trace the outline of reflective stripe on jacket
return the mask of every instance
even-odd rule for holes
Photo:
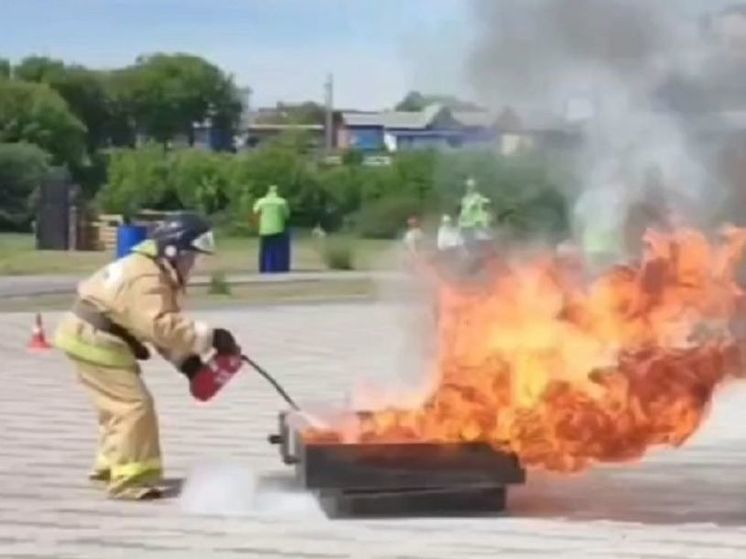
[[[124,328],[138,340],[153,345],[165,358],[178,365],[191,354],[203,354],[210,348],[212,333],[209,328],[188,318],[181,312],[181,301],[184,290],[174,270],[156,260],[155,244],[146,240],[131,254],[104,267],[78,286],[78,296],[97,308],[112,321]],[[57,329],[54,340],[56,346],[73,357],[103,366],[137,368],[137,360],[129,347],[123,340],[94,328],[70,312]]]
[[[117,338],[102,332],[98,331],[72,313],[68,313],[57,328],[53,342],[54,346],[75,358],[105,367],[134,369],[138,367],[137,362],[129,347]]]
[[[130,462],[126,464],[118,465],[112,465],[110,469],[112,479],[120,479],[124,478],[129,479],[144,475],[145,474],[162,472],[162,463],[160,459],[151,459],[139,462]]]

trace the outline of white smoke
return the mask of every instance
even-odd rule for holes
[[[276,483],[271,483],[255,475],[243,464],[229,460],[205,462],[197,465],[193,468],[186,480],[180,494],[179,503],[181,510],[188,514],[218,516],[236,516],[255,515],[302,519],[325,518],[314,497],[309,493],[282,487]]]
[[[519,112],[538,108],[575,119],[583,134],[583,148],[576,161],[579,181],[571,195],[574,200],[573,224],[576,241],[589,231],[613,239],[614,258],[629,257],[625,236],[626,220],[635,206],[643,203],[659,207],[701,227],[720,220],[730,194],[711,155],[720,147],[711,141],[703,145],[693,130],[703,120],[730,103],[735,92],[746,93],[746,56],[730,47],[726,48],[675,3],[662,0],[473,0],[475,43],[467,58],[470,81],[480,101],[498,111],[510,106]]]
[[[354,378],[345,404],[348,409],[361,410],[372,410],[390,407],[402,409],[415,409],[430,396],[437,382],[435,376],[437,352],[435,314],[435,286],[422,277],[413,264],[412,258],[400,238],[378,256],[373,269],[391,269],[395,274],[375,280],[375,321],[385,324],[388,335],[378,362],[364,373],[358,372]]]
[[[740,207],[733,200],[739,184],[746,184],[746,164],[735,165],[727,182],[717,155],[729,139],[702,139],[698,126],[715,113],[746,97],[746,41],[727,44],[717,40],[680,3],[670,0],[472,0],[471,43],[459,61],[476,100],[497,113],[512,107],[519,115],[542,112],[563,116],[582,131],[582,149],[572,154],[577,182],[566,194],[571,204],[572,240],[588,249],[588,234],[604,239],[609,252],[597,261],[598,268],[637,256],[646,219],[674,217],[702,228],[717,227],[728,209]],[[427,397],[437,380],[431,373],[437,369],[432,293],[419,280],[411,277],[405,283],[380,284],[379,301],[384,305],[392,304],[390,321],[400,327],[399,347],[386,347],[403,358],[357,386],[350,408],[413,407]],[[440,76],[453,74],[442,68],[452,57],[429,56],[422,64],[423,72]],[[730,154],[736,162],[746,161],[746,139],[740,150]],[[402,265],[399,255],[386,263]],[[445,32],[440,44],[450,42]],[[636,226],[635,214],[644,214]],[[572,253],[572,243],[562,243]]]

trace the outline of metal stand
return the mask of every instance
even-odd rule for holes
[[[301,435],[302,424],[296,415],[289,423],[290,411],[279,415],[279,432],[269,437],[270,443],[278,445],[283,462],[294,467],[296,480],[301,487],[314,493],[326,514],[332,518],[383,517],[495,515],[505,510],[508,485],[525,483],[525,473],[514,455],[498,451],[483,443],[387,443],[379,444],[306,443]]]

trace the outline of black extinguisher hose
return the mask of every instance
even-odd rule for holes
[[[274,388],[279,395],[296,411],[300,411],[299,407],[295,402],[279,383],[264,369],[251,359],[245,355],[240,356],[243,361],[250,365],[253,369],[268,381]]]

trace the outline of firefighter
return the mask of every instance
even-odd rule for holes
[[[150,238],[134,248],[131,254],[104,267],[79,285],[77,299],[55,332],[55,345],[67,354],[76,369],[78,379],[88,392],[98,416],[99,436],[98,451],[90,480],[106,483],[109,497],[133,501],[163,497],[161,452],[158,423],[152,396],[142,379],[139,362],[150,358],[149,345],[191,381],[207,370],[201,356],[213,351],[218,354],[235,354],[240,351],[232,334],[223,328],[212,329],[183,315],[181,308],[185,287],[198,255],[214,253],[214,241],[209,223],[197,214],[184,213],[169,218],[155,229]]]

